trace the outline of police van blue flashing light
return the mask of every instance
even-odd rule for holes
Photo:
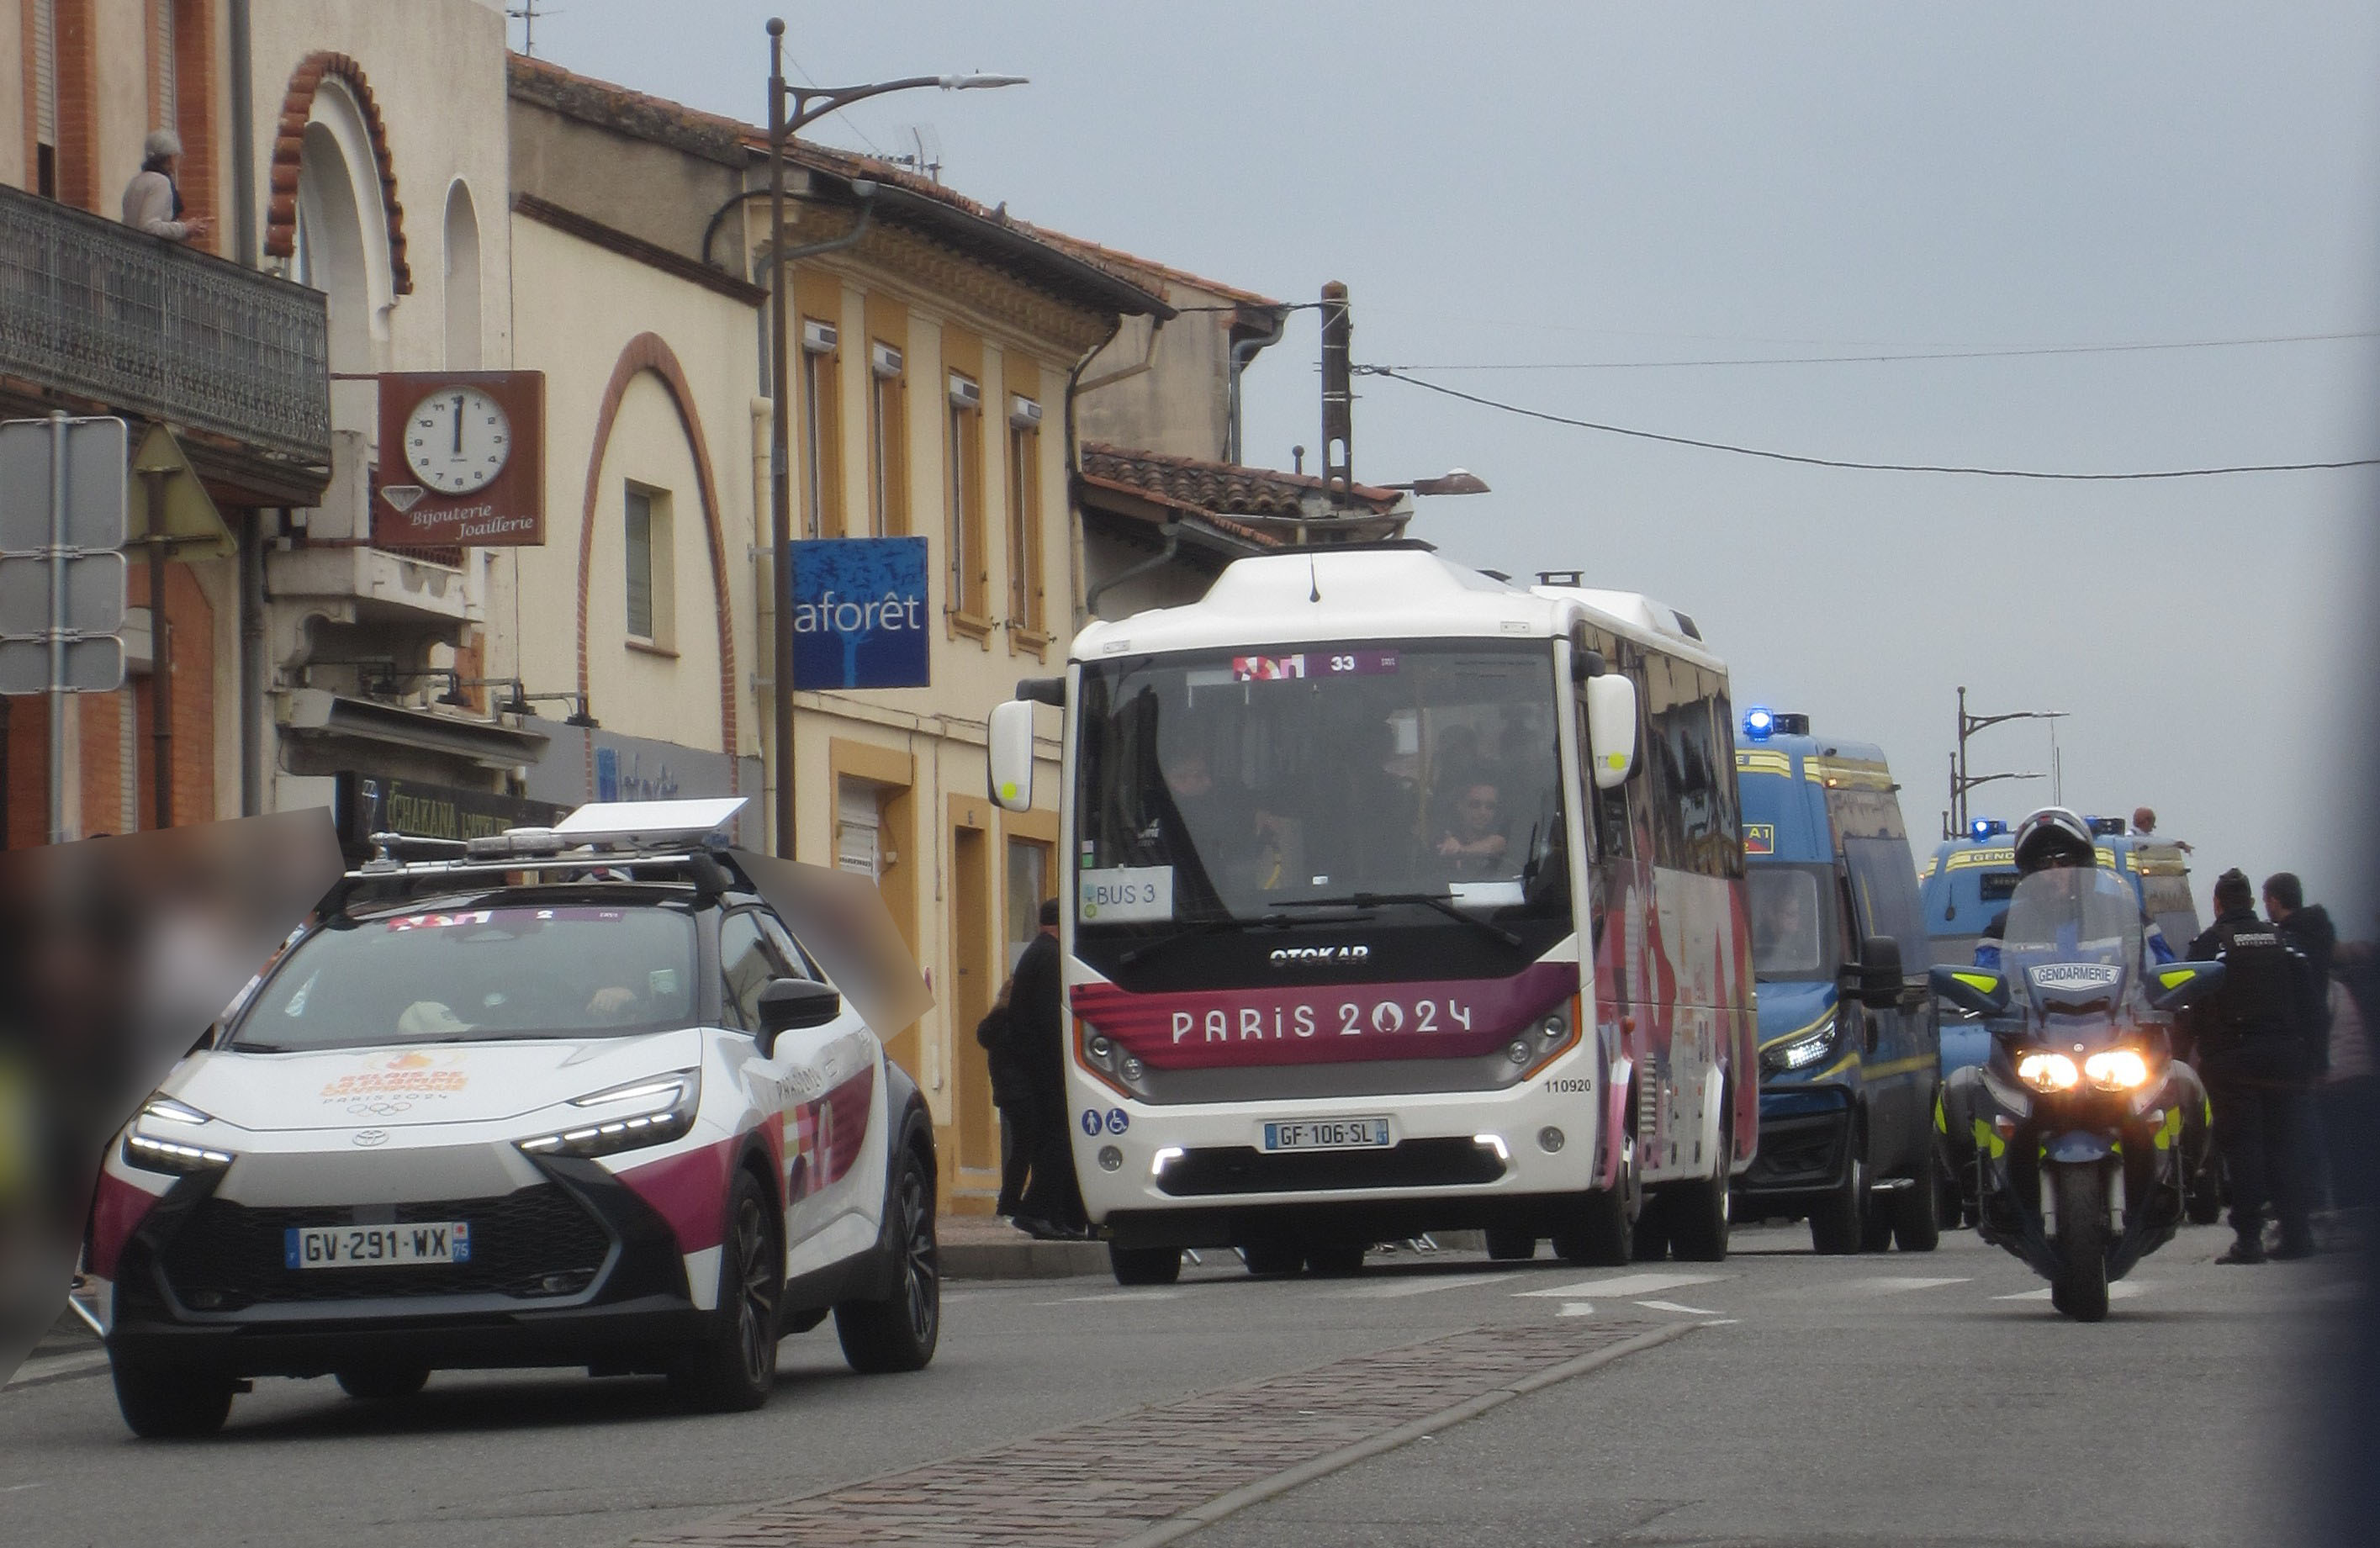
[[[1970,836],[1978,843],[1986,842],[1995,837],[2006,835],[2010,830],[2008,823],[2002,819],[1985,818],[1976,818],[1972,823],[1969,829]]]
[[[1747,738],[1754,741],[1766,741],[1775,730],[1775,716],[1767,707],[1755,707],[1747,710],[1743,718],[1743,730]]]

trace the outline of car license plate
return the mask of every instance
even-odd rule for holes
[[[1265,1123],[1262,1148],[1268,1152],[1388,1147],[1391,1143],[1389,1119],[1384,1117],[1359,1118]]]
[[[352,1227],[289,1228],[285,1232],[285,1265],[292,1269],[468,1263],[471,1257],[470,1228],[467,1221]]]

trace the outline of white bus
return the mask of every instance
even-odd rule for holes
[[[1686,616],[1637,596],[1562,586],[1515,587],[1402,541],[1307,548],[1235,562],[1201,601],[1086,628],[1061,679],[1027,680],[990,718],[992,797],[1012,811],[1031,806],[1035,703],[1064,707],[1062,848],[1075,879],[1062,889],[1069,1113],[1082,1194],[1124,1284],[1172,1281],[1184,1247],[1235,1247],[1254,1273],[1355,1273],[1369,1244],[1444,1229],[1482,1228],[1492,1257],[1529,1258],[1543,1239],[1570,1262],[1613,1265],[1641,1255],[1724,1256],[1730,1177],[1750,1164],[1758,1129],[1753,989],[1726,671]]]

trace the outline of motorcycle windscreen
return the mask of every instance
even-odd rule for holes
[[[2122,882],[2094,867],[2057,867],[2023,877],[2012,896],[2002,937],[2002,966],[2038,1007],[2068,1009],[2093,1002],[2114,1004],[2134,985],[2145,950],[2145,931],[2136,897]]]

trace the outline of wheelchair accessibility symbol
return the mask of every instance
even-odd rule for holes
[[[1129,1116],[1122,1108],[1111,1108],[1104,1114],[1095,1109],[1087,1109],[1081,1114],[1080,1126],[1087,1136],[1096,1137],[1103,1131],[1120,1135],[1126,1131],[1129,1125]]]

